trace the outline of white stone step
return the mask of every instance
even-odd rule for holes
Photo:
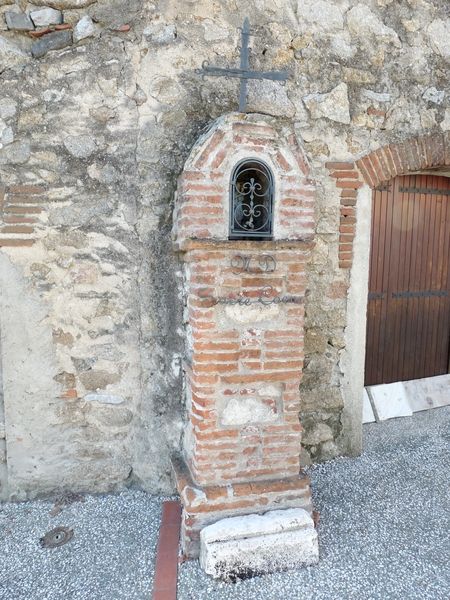
[[[377,385],[368,387],[368,391],[373,401],[379,420],[381,421],[397,417],[412,416],[412,411],[402,382],[396,382],[394,383]]]
[[[305,509],[296,508],[292,509],[270,511],[262,515],[254,514],[223,519],[204,528],[200,534],[200,563],[205,572],[215,577],[229,581],[317,563],[319,558],[317,534],[311,517]]]
[[[415,412],[450,405],[450,373],[440,376],[400,382],[370,386],[364,390],[363,401],[363,423],[373,422],[377,416],[380,421],[396,417],[411,416]],[[377,415],[373,414],[369,396],[371,396]]]

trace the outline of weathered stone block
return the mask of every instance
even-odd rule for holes
[[[338,31],[342,29],[344,24],[343,19],[343,9],[334,3],[327,0],[300,0],[298,3],[298,15],[307,22],[310,27],[314,26],[326,31]]]
[[[86,7],[96,2],[98,0],[46,0],[46,4],[50,7],[63,10],[70,9],[77,9]]]
[[[0,119],[7,119],[12,117],[16,114],[17,110],[17,103],[14,99],[8,98],[0,98]]]
[[[67,136],[64,140],[64,145],[67,151],[73,156],[77,158],[86,158],[93,154],[96,148],[96,143],[92,136],[84,135],[78,136]]]
[[[56,31],[44,36],[33,43],[31,50],[33,57],[38,58],[42,57],[50,51],[55,50],[62,49],[72,44],[72,30],[64,30],[62,31]]]
[[[304,97],[303,100],[313,119],[324,118],[341,123],[350,124],[350,109],[347,86],[345,83],[341,83],[328,93],[320,94],[311,94]]]
[[[376,92],[372,90],[368,89],[363,89],[362,92],[363,96],[364,96],[369,99],[375,101],[373,102],[384,103],[391,102],[392,98],[391,94],[389,93],[384,93]]]
[[[205,572],[215,577],[230,581],[241,578],[314,564],[318,562],[319,556],[317,535],[311,516],[303,509],[296,508],[271,511],[263,515],[255,514],[224,519],[204,528],[200,534],[200,563]]]
[[[121,404],[125,401],[123,397],[118,395],[106,394],[96,394],[90,393],[92,394],[87,394],[84,398],[85,401],[92,402],[98,402],[102,404],[112,404],[114,405]]]
[[[334,439],[333,438],[333,432],[331,428],[325,423],[319,422],[313,428],[309,429],[307,433],[303,435],[302,442],[305,446],[317,445],[320,443]]]
[[[276,421],[278,417],[275,404],[266,402],[263,399],[251,397],[244,397],[242,398],[232,398],[223,410],[221,417],[221,423],[225,426],[233,426],[253,423],[267,423]]]
[[[41,8],[31,12],[30,15],[32,21],[36,27],[44,27],[50,25],[55,25],[63,23],[63,16],[61,11],[50,8]]]
[[[426,89],[422,96],[425,101],[434,103],[439,105],[443,103],[445,96],[445,90],[439,90],[434,86]]]
[[[442,20],[444,19],[436,19],[427,27],[427,32],[430,44],[434,52],[439,55],[448,60],[450,59],[450,44],[448,32],[449,33],[450,19]]]
[[[22,164],[27,162],[30,157],[31,151],[30,144],[28,140],[23,140],[11,143],[6,146],[0,150],[0,165],[5,164]]]
[[[84,39],[90,37],[94,35],[96,31],[96,27],[93,21],[90,16],[86,15],[79,20],[74,29],[73,34],[73,39],[75,43]]]
[[[7,11],[5,15],[6,22],[8,29],[12,30],[21,31],[28,31],[34,29],[34,25],[29,16],[25,13],[19,13],[11,11]]]
[[[391,28],[385,25],[378,16],[367,7],[360,3],[349,10],[347,14],[347,22],[348,28],[352,36],[359,38],[364,43],[370,43],[371,39],[376,38],[379,43],[392,44],[399,49],[402,45],[397,33]]]
[[[252,81],[249,86],[248,102],[249,110],[275,116],[284,116],[288,118],[294,117],[295,113],[295,108],[288,96],[286,90],[279,82],[265,81]]]
[[[177,30],[175,24],[153,23],[145,28],[143,32],[144,37],[146,38],[154,44],[159,45],[166,45],[172,43],[176,40],[177,36]]]
[[[3,145],[4,146],[13,142],[14,140],[14,136],[12,128],[5,123],[1,118],[0,120],[0,149]]]

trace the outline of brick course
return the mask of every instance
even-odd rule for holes
[[[45,190],[44,186],[32,185],[21,185],[5,187],[0,185],[0,247],[26,247],[34,244],[34,238],[33,234],[35,231],[34,224],[38,223],[39,219],[39,215],[43,209],[41,205],[44,203],[43,194]]]

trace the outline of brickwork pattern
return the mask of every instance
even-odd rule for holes
[[[185,257],[188,276],[188,319],[192,344],[190,362],[187,366],[190,416],[193,435],[193,445],[190,465],[196,480],[203,484],[296,475],[299,471],[300,425],[298,415],[300,410],[299,387],[303,364],[303,346],[306,249],[300,244],[284,248],[271,248],[272,244],[264,243],[251,251],[252,244],[233,242],[231,248],[221,245],[188,251]],[[256,271],[263,265],[268,251],[278,266],[273,273],[240,272],[235,259],[242,253],[249,255]],[[250,305],[235,303],[237,289],[242,303],[250,302]],[[217,298],[229,303],[217,303]],[[261,414],[251,414],[255,410]]]
[[[339,251],[339,266],[344,269],[352,267],[353,253],[353,243],[356,226],[356,202],[358,190],[365,183],[373,189],[397,176],[432,168],[450,165],[450,131],[445,133],[412,138],[404,142],[390,144],[382,147],[353,162],[329,162],[325,165],[330,171],[332,177],[336,179],[336,185],[341,191]]]
[[[202,528],[223,518],[257,512],[264,512],[271,509],[288,508],[302,508],[312,514],[312,508],[309,478],[302,473],[289,478],[230,484],[223,486],[215,485],[199,487],[193,480],[184,460],[180,456],[176,456],[171,460],[176,474],[177,486],[183,506],[182,543],[185,555],[189,557],[196,557],[199,553],[199,542],[200,532]]]
[[[42,186],[28,185],[22,185],[3,187],[0,184],[0,247],[19,247],[32,246],[35,240],[34,236],[36,223],[39,221],[39,216],[43,210],[42,205],[44,200],[42,196],[46,189]]]
[[[179,180],[177,201],[174,216],[174,236],[179,249],[188,239],[208,239],[223,240],[228,238],[229,206],[229,190],[231,169],[238,162],[237,157],[258,158],[268,164],[275,174],[275,192],[277,200],[276,215],[274,225],[274,239],[296,239],[301,240],[312,239],[314,228],[314,200],[315,188],[313,182],[308,178],[309,167],[295,137],[291,134],[284,140],[274,128],[268,125],[242,122],[237,118],[230,128],[219,121],[218,128],[205,139],[201,137],[199,145],[195,148]]]
[[[245,121],[242,116],[230,115],[225,119],[219,120],[194,148],[179,182],[174,222],[174,243],[182,253],[186,301],[187,355],[185,366],[188,420],[184,441],[184,456],[174,463],[178,487],[183,501],[183,548],[190,557],[198,553],[198,534],[202,527],[222,517],[291,506],[311,507],[309,482],[304,478],[299,479],[301,430],[299,389],[304,361],[304,300],[306,288],[306,262],[311,250],[314,231],[314,186],[308,177],[308,165],[293,133],[281,133],[269,122]],[[273,240],[258,241],[228,240],[230,178],[236,163],[244,158],[262,160],[272,169],[275,183]]]

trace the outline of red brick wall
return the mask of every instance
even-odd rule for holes
[[[298,415],[300,410],[299,387],[303,363],[304,296],[306,283],[304,270],[308,247],[302,244],[279,242],[274,249],[272,242],[218,242],[209,247],[198,242],[186,254],[188,278],[188,319],[192,344],[189,363],[186,367],[190,397],[189,415],[193,433],[190,463],[193,476],[202,485],[262,478],[291,476],[299,473],[300,426]],[[250,266],[257,271],[268,253],[277,262],[274,273],[247,273],[236,268],[236,255],[251,256]],[[215,300],[233,301],[238,297],[252,305],[217,304]],[[275,299],[289,301],[263,305],[259,300],[267,302]],[[262,411],[261,418],[251,416],[252,409]]]
[[[39,215],[42,211],[43,198],[42,195],[45,191],[42,186],[28,185],[23,185],[4,187],[0,186],[0,247],[15,246],[31,246],[34,242],[34,226],[38,221]]]
[[[266,163],[274,172],[276,205],[274,228],[274,239],[312,239],[314,228],[314,186],[308,177],[309,170],[305,157],[292,133],[287,139],[283,139],[274,128],[268,125],[242,122],[238,120],[229,126],[224,123],[200,142],[194,150],[179,180],[178,193],[174,217],[174,235],[177,246],[181,248],[186,240],[193,239],[226,240],[228,236],[229,210],[229,188],[232,169],[241,158],[258,158]]]
[[[305,272],[314,232],[314,184],[309,180],[307,161],[292,132],[281,133],[269,123],[243,120],[242,116],[232,115],[218,122],[195,147],[180,179],[174,219],[174,240],[183,260],[184,270],[188,348],[185,366],[188,419],[185,437],[185,462],[188,475],[175,465],[177,480],[184,507],[183,539],[186,553],[195,556],[198,533],[202,526],[224,516],[292,506],[311,508],[309,481],[298,473],[301,435],[299,386],[303,369]],[[241,159],[258,159],[268,165],[274,176],[274,215],[273,240],[257,241],[228,240],[230,179],[235,166]],[[264,490],[254,487],[258,481]]]
[[[173,463],[183,507],[182,538],[182,544],[186,557],[196,557],[199,553],[199,539],[201,529],[206,526],[228,516],[233,516],[284,508],[302,508],[312,513],[310,482],[308,477],[301,473],[289,478],[280,478],[276,480],[250,481],[223,486],[217,485],[199,487],[197,483],[193,480],[191,474],[184,461],[175,459]]]

